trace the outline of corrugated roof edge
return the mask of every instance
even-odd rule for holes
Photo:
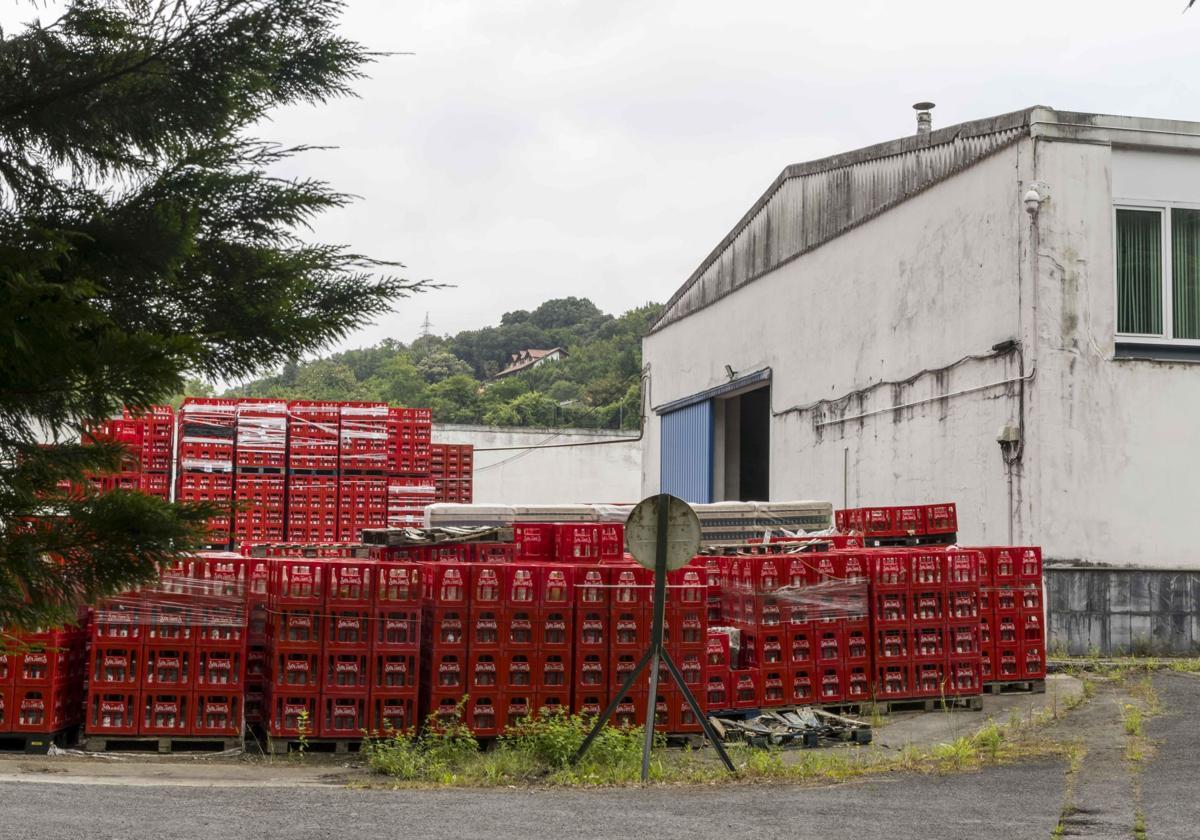
[[[918,149],[941,145],[963,137],[981,136],[1019,128],[1028,129],[1035,112],[1054,112],[1046,106],[1033,106],[1009,113],[953,125],[925,134],[915,134],[808,162],[788,165],[678,290],[669,299],[660,317],[651,328],[650,333],[654,332],[678,318],[670,318],[673,307],[721,255],[787,180],[906,153]]]

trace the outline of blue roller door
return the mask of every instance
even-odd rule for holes
[[[660,475],[661,492],[669,493],[691,503],[707,503],[712,501],[713,465],[713,413],[711,400],[706,400],[660,415],[661,442]]]

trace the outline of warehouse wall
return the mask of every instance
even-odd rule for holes
[[[650,404],[656,407],[727,382],[726,363],[742,375],[768,366],[772,371],[771,498],[824,498],[853,506],[908,501],[957,500],[966,541],[1003,543],[1008,537],[1008,478],[995,439],[998,427],[1016,420],[1016,385],[986,389],[834,425],[819,424],[1017,377],[1013,355],[963,363],[945,373],[919,375],[1018,337],[1018,287],[1022,220],[1018,173],[1029,157],[1028,140],[1000,152],[645,339],[643,352],[650,367]],[[643,459],[643,494],[658,490],[659,418],[652,415],[646,431]],[[1028,538],[1019,512],[1015,540]],[[1022,476],[1016,476],[1015,494],[1020,500]]]
[[[1169,571],[1141,569],[1047,568],[1045,572],[1048,640],[1047,649],[1052,653],[1116,655],[1130,654],[1151,655],[1194,655],[1200,651],[1200,572]]]
[[[481,503],[536,504],[635,502],[640,499],[641,451],[639,442],[627,440],[637,432],[597,430],[563,430],[435,424],[432,431],[433,442],[443,443],[468,443],[477,448],[474,457],[474,500]],[[494,451],[479,451],[500,447],[528,447],[543,444],[573,444],[603,442],[597,445]]]
[[[1196,518],[1195,483],[1200,471],[1200,445],[1195,418],[1200,415],[1200,367],[1194,362],[1115,359],[1115,261],[1113,247],[1113,198],[1200,202],[1200,155],[1125,150],[1097,144],[1042,142],[1038,148],[1036,178],[1049,184],[1053,195],[1039,214],[1040,246],[1037,356],[1030,363],[1038,370],[1031,394],[1030,467],[1035,472],[1030,491],[1038,501],[1034,529],[1050,557],[1163,568],[1200,568],[1194,524]]]

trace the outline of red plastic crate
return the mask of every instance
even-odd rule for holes
[[[694,607],[680,607],[672,612],[668,617],[669,635],[671,650],[675,651],[703,649],[706,643],[708,626],[706,610],[702,605]]]
[[[68,701],[79,702],[75,693],[64,686],[24,686],[16,685],[11,690],[11,731],[15,733],[51,733],[61,730],[77,718],[68,707]]]
[[[320,717],[319,709],[321,697],[317,694],[297,694],[280,692],[271,695],[269,705],[269,715],[267,721],[267,734],[272,737],[296,737],[303,734],[309,737],[317,737],[319,731]]]
[[[498,609],[506,604],[504,593],[504,570],[500,564],[476,564],[470,567],[470,588],[469,599],[472,609],[481,609],[485,608]]]
[[[915,623],[910,632],[912,645],[911,658],[917,662],[943,662],[948,654],[947,628],[940,624],[927,625]]]
[[[877,592],[888,591],[906,591],[911,583],[911,572],[909,560],[906,555],[897,553],[870,555],[870,569],[872,586]]]
[[[93,688],[89,691],[88,702],[88,716],[84,726],[89,734],[106,735],[137,735],[139,730],[140,695],[138,691],[100,690]]]
[[[524,608],[505,609],[502,614],[501,637],[503,641],[503,649],[507,651],[530,650],[536,649],[537,643],[537,636],[536,632],[538,613],[536,607]]]
[[[994,624],[994,614],[990,611],[982,611],[979,623],[979,637],[981,648],[985,651],[995,643]]]
[[[417,726],[417,702],[415,693],[372,692],[370,696],[370,714],[368,731],[375,733],[403,732]]]
[[[924,508],[925,534],[952,534],[957,532],[958,528],[956,505],[952,503],[929,505]]]
[[[980,558],[982,553],[974,550],[948,550],[942,556],[944,568],[945,585],[949,588],[964,589],[978,586],[980,582],[981,563]]]
[[[422,617],[422,636],[425,647],[435,651],[457,651],[465,653],[467,646],[468,614],[466,609],[437,607],[424,611]]]
[[[841,702],[845,695],[845,673],[844,666],[840,664],[818,664],[814,670],[817,680],[818,703],[834,703]]]
[[[500,702],[501,696],[498,692],[486,690],[478,694],[472,694],[468,700],[465,711],[465,723],[477,737],[491,737],[501,734],[501,713]]]
[[[12,731],[12,727],[15,720],[16,713],[13,704],[13,696],[14,688],[10,685],[4,685],[0,687],[0,734],[8,733]]]
[[[570,688],[571,676],[571,658],[569,653],[547,653],[543,652],[536,657],[535,664],[535,691],[539,693],[556,692],[568,692]]]
[[[981,625],[977,622],[952,622],[947,625],[946,632],[946,644],[948,655],[954,658],[961,658],[979,655],[981,648]]]
[[[153,645],[146,649],[144,655],[144,666],[142,670],[142,685],[145,689],[163,692],[186,691],[191,688],[194,650],[188,649],[175,649]],[[100,663],[101,671],[105,670],[104,663],[111,655],[105,652]],[[123,684],[106,681],[108,685]],[[91,672],[95,674],[95,663]]]
[[[15,669],[14,666],[16,654],[8,654],[0,653],[0,687],[9,686],[13,685]]]
[[[276,645],[286,645],[291,647],[305,646],[318,651],[321,647],[323,614],[321,608],[307,607],[283,607],[271,616],[268,631],[270,636]]]
[[[415,691],[419,683],[419,662],[417,654],[409,652],[377,652],[372,655],[371,690],[392,693]]]
[[[269,592],[270,602],[276,607],[298,606],[303,607],[320,607],[324,605],[326,586],[326,565],[322,560],[306,558],[272,558],[269,564]]]
[[[504,606],[508,608],[536,608],[539,604],[539,575],[540,569],[537,565],[528,563],[507,563],[502,568]]]
[[[1020,679],[1024,680],[1043,679],[1046,674],[1045,651],[1041,643],[1021,644],[1018,664],[1019,666]]]
[[[998,643],[995,649],[996,653],[993,661],[994,681],[1004,682],[1021,680],[1025,669],[1022,667],[1023,659],[1022,652],[1018,644],[1010,644]]]
[[[990,576],[994,586],[1014,585],[1018,579],[1019,554],[1017,549],[1009,547],[995,547],[986,550],[990,551]]]
[[[165,693],[147,690],[141,694],[141,718],[138,729],[140,735],[167,736],[183,736],[192,734],[189,704],[191,697],[187,692],[177,692]]]
[[[414,562],[383,561],[378,564],[377,569],[376,604],[381,607],[389,607],[395,605],[414,605],[420,603],[422,596],[420,566]]]
[[[422,564],[422,583],[424,595],[428,602],[437,607],[466,607],[468,602],[471,568],[469,564],[458,562],[442,562]]]
[[[955,621],[971,621],[978,620],[979,614],[979,594],[978,589],[963,589],[949,588],[946,594],[945,608],[947,619]]]
[[[575,677],[575,688],[577,693],[596,694],[603,694],[609,685],[609,676],[608,653],[576,653],[574,669]]]
[[[1007,646],[1014,646],[1020,643],[1020,621],[1018,612],[996,612],[995,617],[995,625],[992,629],[997,644]]]
[[[991,590],[991,602],[993,610],[998,614],[1005,613],[1015,613],[1019,608],[1020,603],[1022,602],[1018,595],[1021,590],[1010,587],[998,587]]]
[[[991,682],[995,677],[994,655],[995,651],[994,646],[984,645],[981,653],[980,660],[981,678],[982,682]]]
[[[372,648],[375,652],[394,651],[410,651],[419,649],[422,635],[422,614],[420,608],[397,606],[375,609],[373,616],[373,637]]]
[[[351,651],[369,651],[372,639],[372,630],[373,610],[368,607],[336,607],[331,605],[326,607],[325,626],[322,635],[325,649],[330,652]]]
[[[611,568],[611,604],[614,609],[640,605],[645,607],[653,604],[653,574],[648,570],[635,566],[623,566]]]
[[[372,663],[368,654],[342,651],[325,654],[325,670],[321,687],[323,691],[349,695],[365,693],[370,689],[372,676]]]
[[[535,705],[536,700],[533,693],[521,691],[514,693],[501,693],[501,718],[499,722],[501,732],[518,725],[532,716],[536,710]]]
[[[498,659],[500,667],[500,689],[505,692],[520,692],[527,693],[536,688],[535,681],[535,672],[538,666],[538,656],[531,652],[512,652],[504,651]]]
[[[320,737],[327,738],[354,739],[361,738],[368,725],[367,710],[367,696],[359,694],[350,694],[336,693],[322,693],[321,698],[321,706]]]
[[[912,625],[936,623],[945,620],[947,616],[946,602],[947,598],[945,591],[921,589],[913,591],[910,597],[911,603],[910,618]]]
[[[873,600],[872,621],[877,629],[891,628],[904,629],[909,627],[911,595],[905,591],[874,591]]]
[[[241,735],[244,729],[243,706],[243,697],[237,693],[218,694],[200,692],[194,696],[193,703],[192,734],[198,736],[213,736],[236,737]]]
[[[610,620],[607,608],[603,606],[597,609],[582,608],[578,609],[575,615],[575,625],[574,650],[580,654],[595,652],[604,655],[608,653],[610,638]]]
[[[844,640],[844,662],[848,665],[869,665],[871,661],[871,634],[867,626],[863,624],[848,625],[843,626]]]
[[[524,560],[553,560],[556,552],[556,525],[548,523],[518,523],[513,526],[517,558]]]
[[[817,628],[816,637],[817,665],[833,664],[839,664],[845,659],[845,640],[841,629],[837,627]]]
[[[644,652],[650,640],[652,619],[648,611],[640,606],[632,606],[618,607],[614,605],[610,617],[612,631],[610,649],[614,651]]]
[[[905,662],[889,662],[885,664],[877,664],[875,670],[875,696],[877,700],[898,699],[914,696],[913,672],[911,664]]]
[[[194,683],[197,689],[225,692],[237,689],[244,685],[245,653],[244,648],[240,647],[219,648],[214,647],[197,650]]]
[[[940,554],[929,552],[915,552],[910,557],[910,577],[912,588],[920,590],[943,587],[947,582],[945,564],[945,558]]]
[[[109,691],[107,690],[136,689],[140,684],[140,673],[142,650],[140,646],[123,645],[119,646],[93,642],[90,658],[89,680],[92,690]]]
[[[807,666],[787,668],[787,677],[788,703],[792,705],[808,705],[816,702],[816,689],[814,681],[814,668]]]
[[[574,586],[575,601],[577,609],[606,609],[610,602],[610,590],[608,585],[610,581],[611,568],[601,567],[580,567],[576,567]]]
[[[739,709],[758,708],[762,706],[761,673],[757,668],[734,670],[730,672],[732,708]]]
[[[641,657],[641,653],[630,651],[618,651],[614,650],[609,653],[609,665],[610,685],[613,690],[617,690],[634,670]],[[643,674],[630,690],[635,691],[645,691],[648,685],[648,674]]]
[[[420,711],[423,723],[432,717],[444,722],[461,719],[460,705],[464,698],[462,692],[458,691],[443,692],[431,689],[427,694],[422,693]]]
[[[871,691],[870,664],[866,663],[847,663],[844,667],[844,699],[848,702],[861,702],[870,698]]]
[[[52,645],[40,650],[32,649],[13,654],[13,666],[14,684],[19,687],[50,687],[62,684],[71,678],[70,669],[71,653],[66,647]],[[70,644],[64,639],[59,645]]]
[[[731,686],[732,680],[731,671],[722,673],[709,673],[706,680],[706,685],[704,693],[704,702],[710,711],[726,710],[732,708],[732,701]]]
[[[501,631],[504,620],[503,610],[496,608],[471,608],[468,630],[468,648],[473,652],[497,652],[504,646]]]
[[[1043,575],[1043,565],[1041,548],[1031,546],[1014,549],[1018,554],[1017,569],[1017,581],[1023,584],[1041,584]]]
[[[195,622],[194,642],[197,647],[223,647],[246,644],[248,632],[245,605],[243,601],[235,605],[230,603],[207,603],[201,602],[196,604],[193,617]]]
[[[535,644],[542,653],[570,653],[572,649],[573,633],[572,620],[573,614],[570,609],[542,607],[538,614],[535,636]]]
[[[600,557],[600,536],[601,526],[594,523],[570,523],[555,525],[555,558],[561,562],[599,561]]]
[[[630,728],[640,726],[645,722],[646,698],[644,694],[632,694],[621,698],[616,707],[611,720],[611,725],[621,728]]]
[[[731,650],[731,637],[726,633],[709,630],[705,650],[705,661],[708,669],[722,669],[727,670],[732,667]]]
[[[541,719],[549,716],[559,716],[569,714],[571,710],[570,695],[569,691],[548,691],[535,693],[535,715]]]
[[[953,696],[962,696],[977,695],[982,692],[982,663],[979,657],[961,659],[952,657],[949,661],[947,671],[946,693]]]
[[[270,654],[268,670],[269,682],[275,694],[299,694],[316,692],[320,689],[322,673],[321,654],[317,651],[306,649],[293,649],[276,647]]]
[[[536,568],[537,596],[539,605],[544,609],[552,608],[561,609],[570,608],[574,603],[574,567],[562,564],[546,564]]]
[[[358,560],[331,560],[326,563],[326,603],[328,607],[371,607],[375,601],[373,587],[377,563],[366,559]]]
[[[91,638],[102,643],[112,642],[124,645],[140,645],[143,634],[143,628],[141,622],[141,605],[125,600],[111,600],[98,603],[91,624]]]
[[[476,692],[493,693],[499,692],[501,687],[502,655],[497,651],[471,652],[468,661],[468,689],[472,694]]]
[[[916,662],[913,666],[914,696],[925,697],[937,697],[948,693],[946,662],[942,661]]]
[[[786,649],[789,665],[794,667],[799,666],[809,667],[815,663],[817,654],[817,645],[815,631],[810,626],[800,625],[790,625],[785,629]]]
[[[144,629],[146,644],[168,643],[173,646],[189,645],[194,641],[193,612],[193,604],[183,597],[178,600],[169,600],[172,596],[160,596],[164,599],[148,603],[145,608],[148,616],[148,622]]]
[[[1022,612],[1031,612],[1039,615],[1043,614],[1044,592],[1040,585],[1035,586],[1025,586],[1016,591],[1018,606]],[[983,609],[981,602],[981,613]]]
[[[467,665],[466,656],[461,652],[456,651],[434,654],[430,659],[430,675],[429,684],[432,689],[443,693],[453,691],[465,692],[467,684]]]

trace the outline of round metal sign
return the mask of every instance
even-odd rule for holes
[[[672,571],[686,566],[698,552],[701,539],[701,531],[699,519],[691,507],[684,501],[668,494],[661,494],[647,498],[634,507],[625,524],[625,544],[628,551],[640,565],[651,570],[655,569],[661,506],[666,505],[666,569]]]

